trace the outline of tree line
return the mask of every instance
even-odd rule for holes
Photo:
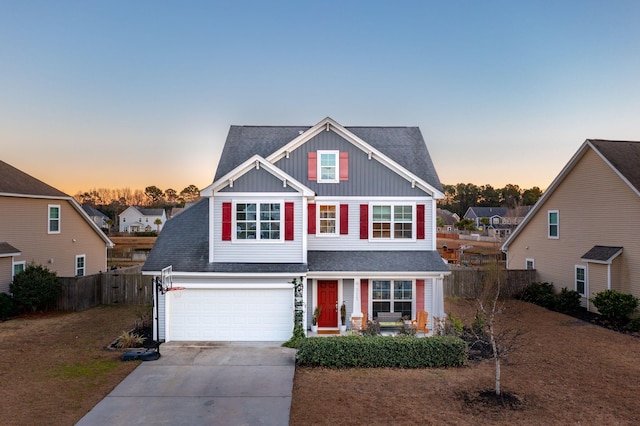
[[[522,206],[534,205],[542,195],[543,191],[539,187],[535,186],[529,189],[521,189],[518,185],[508,184],[502,188],[495,188],[488,184],[479,186],[471,183],[458,183],[454,185],[443,184],[445,198],[438,201],[438,207],[445,209],[457,214],[461,217],[465,214],[469,207],[503,207],[511,209]]]
[[[80,191],[74,195],[74,199],[79,203],[83,205],[88,205],[100,211],[115,221],[116,216],[130,206],[138,206],[150,208],[162,208],[168,211],[174,207],[183,207],[187,203],[194,202],[200,199],[200,189],[194,185],[189,185],[179,192],[174,189],[170,188],[163,190],[153,184],[145,188],[144,191],[140,189],[120,188],[115,189],[107,188],[94,188],[84,192]]]

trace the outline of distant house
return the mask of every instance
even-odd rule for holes
[[[462,218],[474,220],[477,229],[478,228],[486,226],[482,223],[482,219],[488,219],[488,225],[500,225],[503,217],[504,217],[508,209],[501,207],[469,207]]]
[[[44,266],[62,277],[68,277],[94,274],[107,269],[107,248],[113,247],[113,243],[107,237],[72,197],[0,160],[0,241],[0,292],[7,292],[15,274],[23,270],[31,262]]]
[[[436,211],[436,216],[442,220],[444,226],[438,229],[439,232],[449,232],[454,231],[454,227],[455,223],[459,222],[460,218],[457,214],[445,209],[437,208]]]
[[[130,206],[117,216],[119,216],[119,232],[126,232],[130,233],[139,232],[161,231],[167,219],[166,214],[164,209],[143,208],[134,206]],[[156,219],[159,219],[161,223],[156,225]]]
[[[536,269],[539,281],[553,283],[557,292],[564,287],[582,294],[582,304],[590,310],[596,310],[588,300],[596,293],[609,289],[640,296],[640,244],[637,231],[640,225],[640,142],[597,140],[586,140],[555,179],[527,216],[502,246],[502,250],[507,253],[507,269]],[[624,218],[624,226],[617,220],[612,220],[611,211],[616,211],[616,218]]]
[[[108,221],[109,217],[103,213],[87,204],[82,204],[82,208],[85,212],[98,227],[102,229],[108,229],[109,227]]]

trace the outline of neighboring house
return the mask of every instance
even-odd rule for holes
[[[508,209],[501,207],[469,207],[462,218],[474,220],[477,229],[478,230],[481,226],[484,230],[485,226],[482,222],[482,219],[488,219],[488,225],[495,226],[501,224],[502,219],[506,213]]]
[[[109,227],[108,221],[109,217],[103,213],[89,205],[83,203],[82,208],[96,225],[101,229],[108,229]]]
[[[156,209],[152,208],[143,208],[134,206],[130,206],[117,216],[119,216],[119,232],[126,232],[130,233],[139,232],[161,231],[167,219],[165,210],[161,208]],[[160,225],[156,224],[156,220],[160,219]]]
[[[557,292],[564,287],[577,291],[583,296],[582,303],[591,310],[596,310],[587,299],[608,288],[640,297],[640,242],[637,231],[640,227],[640,142],[630,142],[599,140],[586,140],[556,178],[531,211],[501,248],[507,255],[507,268],[512,269],[536,269],[539,281],[553,283]],[[614,210],[617,218],[623,218],[624,225],[610,216]]]
[[[415,318],[418,311],[428,310],[431,319],[444,317],[442,279],[451,272],[436,250],[435,216],[436,201],[445,195],[419,129],[415,127],[344,127],[327,117],[312,127],[274,126],[231,126],[213,182],[201,192],[204,199],[168,222],[143,267],[143,274],[159,276],[163,268],[171,266],[172,285],[186,289],[159,294],[157,337],[167,340],[250,340],[283,341],[291,337],[294,317],[293,279],[303,278],[304,329],[311,325],[311,315],[317,306],[323,307],[318,324],[320,330],[338,330],[340,305],[344,302],[347,308],[347,325],[356,328],[362,324],[364,312],[370,320],[380,312],[393,312]]]
[[[455,230],[455,223],[459,222],[460,218],[457,214],[445,209],[437,208],[436,213],[437,217],[441,218],[444,226],[437,230],[443,232],[451,232]]]
[[[13,279],[14,274],[22,270],[31,262],[42,265],[62,277],[67,277],[93,274],[107,270],[107,249],[114,245],[72,197],[23,172],[8,164],[0,161],[0,239],[0,291],[9,293],[9,286]]]

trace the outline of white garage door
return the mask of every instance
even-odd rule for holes
[[[185,289],[179,297],[171,292],[167,293],[166,306],[168,310],[168,340],[177,341],[286,341],[291,337],[293,326],[293,289]]]

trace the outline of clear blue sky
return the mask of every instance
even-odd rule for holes
[[[442,182],[546,187],[586,138],[640,140],[640,1],[290,1],[18,1],[0,0],[0,159],[72,195],[94,187],[141,188],[150,185],[180,190],[191,183],[202,188],[210,183],[230,124],[284,125],[313,125],[328,115],[344,125],[420,126]]]

